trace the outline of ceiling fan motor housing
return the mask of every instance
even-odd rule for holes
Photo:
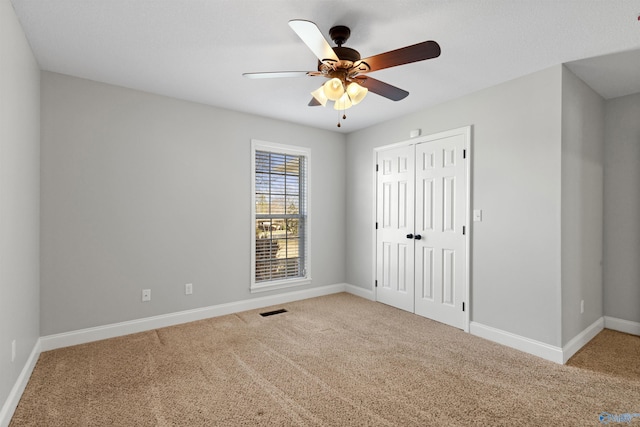
[[[326,64],[321,61],[318,61],[318,70],[326,74],[336,70],[346,70],[351,68],[355,63],[361,59],[359,52],[354,49],[346,47],[333,47],[334,52],[340,61],[330,66]]]
[[[350,68],[353,64],[361,59],[359,52],[354,49],[343,47],[333,47],[334,51],[340,60],[339,62],[335,64],[335,68]],[[318,70],[322,71],[324,65],[322,61],[318,61]]]
[[[341,61],[346,61],[355,62],[361,59],[359,52],[354,49],[346,47],[334,47],[333,49],[336,54]]]
[[[334,68],[338,70],[342,69],[343,70],[353,67],[353,64],[360,60],[360,53],[356,50],[349,47],[335,46],[333,50],[340,61],[332,66],[326,65],[322,61],[318,61],[318,71],[323,71],[321,72],[327,73],[334,70]]]

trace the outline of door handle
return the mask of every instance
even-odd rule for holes
[[[408,234],[407,233],[406,238],[411,239],[415,238],[414,237],[414,235],[412,234]]]
[[[414,236],[414,239],[417,240],[421,240],[422,236],[418,234]]]

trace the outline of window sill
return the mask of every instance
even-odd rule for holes
[[[258,284],[252,283],[250,290],[251,293],[256,293],[269,291],[274,290],[306,285],[311,283],[312,281],[310,277],[300,278],[286,280],[282,280],[266,282]]]

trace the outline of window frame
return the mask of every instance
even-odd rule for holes
[[[284,144],[275,143],[252,139],[251,144],[251,268],[250,289],[252,293],[292,287],[306,285],[311,283],[311,260],[310,246],[311,236],[310,193],[311,183],[310,179],[311,173],[311,148]],[[300,277],[262,281],[256,282],[256,223],[257,219],[256,212],[256,151],[263,151],[272,153],[296,156],[303,156],[305,160],[304,175],[305,188],[300,212],[305,212],[304,247],[304,270],[306,274]]]

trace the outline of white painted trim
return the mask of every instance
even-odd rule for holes
[[[378,165],[378,149],[373,149],[373,156],[372,174],[373,178],[373,195],[372,199],[373,205],[372,210],[373,220],[371,225],[373,246],[372,251],[372,257],[373,261],[372,266],[372,270],[371,283],[373,287],[373,301],[377,301],[377,288],[375,285],[377,278],[377,230],[376,226],[377,220],[377,187],[378,173],[377,169]]]
[[[634,335],[640,335],[640,323],[612,317],[608,316],[604,316],[604,328],[610,329]]]
[[[585,345],[604,329],[605,319],[601,317],[588,327],[568,342],[563,348],[563,364],[564,364]]]
[[[342,292],[346,290],[346,283],[337,284],[250,299],[161,315],[101,326],[45,336],[40,339],[41,350],[45,351],[121,336],[180,324],[250,310]]]
[[[345,292],[349,293],[354,295],[371,301],[375,301],[375,293],[373,289],[367,289],[349,284],[345,284]]]
[[[38,338],[23,368],[0,411],[0,427],[7,427],[9,424],[21,397],[25,389],[41,352],[41,340]]]
[[[545,343],[521,336],[472,321],[470,324],[470,333],[476,336],[534,355],[559,364],[563,364],[563,349],[559,347],[553,346]]]
[[[291,288],[304,286],[312,283],[312,279],[309,277],[305,278],[299,278],[284,280],[272,281],[266,282],[262,285],[254,285],[250,290],[251,293],[255,293],[266,292],[281,289]],[[255,261],[251,264],[255,266]]]
[[[472,126],[471,125],[461,128],[464,132],[465,136],[466,162],[466,206],[467,210],[466,215],[466,245],[465,252],[466,274],[465,299],[466,305],[463,331],[470,333],[471,293],[470,289],[471,285],[471,276],[472,234],[473,230],[472,209],[472,167],[471,169],[473,152],[472,145]]]

